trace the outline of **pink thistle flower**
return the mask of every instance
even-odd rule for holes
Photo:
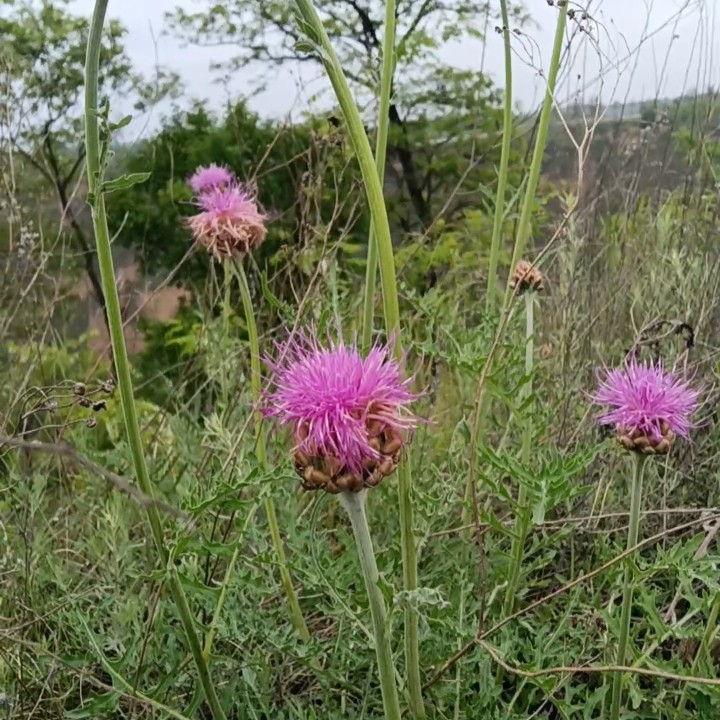
[[[201,245],[219,261],[239,254],[245,254],[259,247],[264,241],[266,234],[265,220],[267,215],[260,212],[252,195],[241,187],[233,184],[226,187],[213,187],[199,196],[197,204],[201,209],[199,213],[186,220],[196,242]]]
[[[331,341],[324,348],[312,334],[301,333],[278,348],[278,360],[265,360],[273,375],[271,389],[266,392],[263,404],[264,415],[275,419],[279,425],[292,427],[295,440],[294,454],[296,470],[302,476],[306,488],[323,488],[329,491],[356,490],[374,486],[395,470],[408,435],[420,420],[409,410],[409,404],[419,396],[408,388],[413,378],[404,378],[400,364],[392,358],[386,346],[376,344],[364,358],[356,346]]]
[[[211,165],[198,167],[188,181],[190,187],[197,196],[216,188],[220,188],[234,184],[235,178],[231,171],[224,167],[212,163]]]
[[[619,440],[626,448],[649,454],[667,452],[676,435],[687,438],[693,425],[692,416],[698,406],[699,392],[691,387],[674,373],[665,371],[661,363],[645,365],[641,364],[633,357],[620,369],[606,369],[598,374],[598,387],[591,399],[597,404],[610,408],[598,416],[598,423],[615,425]]]

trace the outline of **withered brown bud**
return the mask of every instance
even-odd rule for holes
[[[73,388],[73,392],[76,396],[83,397],[86,393],[86,387],[85,383],[77,382]]]
[[[92,429],[96,427],[97,425],[97,420],[95,417],[91,417],[87,419],[86,424],[87,428]]]
[[[76,402],[80,406],[84,408],[88,408],[92,406],[92,402],[88,397],[84,396],[80,396],[81,397],[78,397]]]
[[[39,409],[46,411],[53,414],[57,412],[58,408],[58,403],[56,399],[52,398],[46,400]]]
[[[512,288],[516,289],[517,294],[522,294],[528,291],[539,291],[543,289],[544,285],[544,278],[539,269],[526,260],[519,260],[511,277],[510,283]]]
[[[104,381],[100,384],[100,390],[104,393],[110,395],[113,393],[116,386],[116,384],[113,378],[109,378],[108,380]]]
[[[104,400],[98,400],[100,401],[93,402],[92,405],[92,409],[94,412],[98,412],[106,409],[106,401]]]

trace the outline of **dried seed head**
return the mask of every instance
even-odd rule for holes
[[[543,289],[544,285],[544,279],[542,274],[539,269],[526,260],[519,260],[511,277],[511,287],[515,289],[518,295],[528,291],[539,291]]]
[[[95,417],[91,417],[87,419],[86,424],[87,428],[92,429],[96,427],[97,425],[97,420]]]
[[[106,409],[106,401],[104,400],[98,400],[100,401],[93,402],[92,405],[92,409],[94,412],[98,412]]]
[[[80,406],[84,408],[90,408],[92,404],[92,402],[88,397],[84,396],[79,396],[81,397],[78,397],[76,402]]]
[[[260,247],[265,240],[267,216],[259,210],[254,196],[247,190],[235,184],[224,187],[213,187],[198,197],[197,201],[199,212],[186,220],[195,241],[218,261],[243,255]]]
[[[77,382],[73,388],[73,393],[77,396],[84,396],[86,393],[86,387],[85,383]]]

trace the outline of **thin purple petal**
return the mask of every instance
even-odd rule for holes
[[[630,431],[637,430],[657,441],[663,438],[661,426],[665,423],[668,429],[687,439],[693,426],[692,416],[698,406],[699,392],[691,387],[674,373],[665,371],[661,363],[645,365],[641,364],[633,357],[623,368],[605,369],[597,372],[598,385],[592,399],[595,404],[609,408],[596,418],[600,424],[614,424]]]
[[[200,195],[214,189],[232,185],[235,181],[234,175],[227,168],[213,164],[210,165],[198,167],[188,181],[190,187],[196,195]]]
[[[411,378],[404,378],[400,365],[391,357],[387,346],[375,345],[364,359],[356,346],[330,341],[324,348],[313,334],[299,333],[278,348],[278,359],[265,361],[272,374],[272,388],[266,393],[263,405],[264,414],[275,419],[281,425],[289,425],[295,430],[296,448],[311,456],[336,457],[352,471],[360,471],[364,460],[378,457],[378,453],[369,445],[368,424],[377,419],[386,427],[408,432],[418,424],[418,418],[410,412],[409,405],[418,396],[410,390]]]

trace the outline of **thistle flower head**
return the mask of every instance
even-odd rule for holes
[[[619,442],[626,448],[646,454],[666,453],[678,435],[687,439],[693,426],[692,416],[698,406],[699,392],[691,387],[674,373],[665,371],[661,363],[643,365],[633,357],[622,368],[598,371],[598,386],[592,398],[595,403],[609,408],[598,416],[598,423],[615,425]]]
[[[211,165],[198,167],[188,180],[189,186],[196,195],[200,195],[216,188],[220,188],[234,184],[235,180],[234,175],[226,168],[212,163]]]
[[[396,467],[409,432],[417,425],[418,419],[409,411],[409,405],[418,396],[409,389],[410,379],[403,378],[401,365],[392,358],[386,346],[376,344],[364,358],[355,345],[329,341],[324,348],[313,334],[302,333],[278,348],[278,359],[265,361],[272,373],[272,383],[264,398],[263,409],[265,416],[274,418],[279,424],[293,428],[295,440],[294,456],[296,469],[306,488],[323,488],[331,492],[358,490],[376,485]]]
[[[199,195],[197,202],[200,212],[191,217],[187,221],[196,242],[203,247],[219,261],[240,254],[244,254],[259,247],[265,239],[266,231],[265,222],[266,216],[260,212],[252,195],[238,185],[233,184],[223,187],[213,187]]]

